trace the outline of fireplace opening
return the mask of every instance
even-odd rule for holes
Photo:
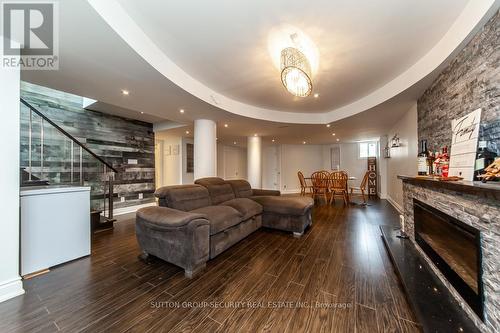
[[[446,278],[480,318],[484,321],[483,306],[483,293],[481,261],[480,231],[414,198],[414,225],[415,239],[422,249]]]

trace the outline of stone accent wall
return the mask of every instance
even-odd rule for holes
[[[83,97],[24,82],[21,83],[21,97],[107,162],[117,169],[113,190],[115,195],[114,200],[114,208],[116,209],[155,202],[153,194],[155,190],[154,132],[152,124],[94,111],[82,109]],[[34,176],[42,176],[53,184],[67,184],[71,182],[71,142],[55,130],[48,124],[44,125],[44,171],[42,175],[40,165],[40,117],[33,115],[33,148],[32,155]],[[87,153],[83,153],[83,167],[84,186],[91,186],[91,204],[93,209],[103,209],[103,184],[102,180],[103,165]],[[28,162],[28,133],[29,115],[28,108],[22,106],[21,111],[21,167],[27,170]],[[74,183],[79,183],[79,148],[74,146]],[[128,164],[130,160],[134,160],[135,164]]]
[[[411,239],[437,275],[449,289],[479,329],[484,332],[496,332],[500,325],[500,202],[493,199],[471,195],[445,189],[437,188],[433,186],[419,186],[403,181],[404,197],[404,212],[407,232]],[[481,231],[481,243],[483,266],[483,279],[485,302],[485,323],[481,320],[455,290],[418,245],[415,241],[414,232],[413,205],[413,197]]]
[[[427,139],[430,150],[435,151],[446,145],[451,146],[451,120],[465,115],[478,108],[482,108],[482,131],[479,138],[491,140],[490,149],[495,149],[500,156],[500,32],[500,12],[497,12],[482,29],[459,53],[418,100],[418,139]]]

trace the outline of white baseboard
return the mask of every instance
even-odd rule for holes
[[[387,199],[387,195],[384,195],[380,192],[377,193],[377,194],[380,199]]]
[[[281,193],[284,194],[294,194],[299,193],[302,191],[299,189],[290,189],[286,190],[282,190]]]
[[[152,203],[140,204],[142,205],[137,205],[126,207],[118,208],[113,210],[113,215],[116,216],[132,213],[136,212],[138,209],[146,207],[155,206],[158,204],[155,202],[150,202]],[[106,210],[106,214],[107,216],[107,212]],[[103,211],[102,215],[104,213]]]
[[[403,214],[404,212],[403,208],[395,201],[388,195],[386,199],[400,214]]]
[[[20,276],[19,278],[13,280],[0,283],[0,303],[7,300],[23,294],[25,293]]]

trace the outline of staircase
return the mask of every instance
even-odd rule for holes
[[[76,138],[45,116],[42,111],[21,98],[21,148],[20,174],[22,187],[29,186],[66,185],[81,186],[91,186],[91,209],[94,216],[99,212],[104,212],[100,219],[100,223],[109,226],[113,221],[113,181],[117,172],[115,168],[87,147],[84,138]]]

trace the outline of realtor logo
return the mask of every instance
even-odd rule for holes
[[[2,67],[19,67],[23,70],[58,70],[58,10],[57,3],[51,2],[28,2],[18,1],[16,2],[1,2],[2,32],[3,40],[1,44]]]

